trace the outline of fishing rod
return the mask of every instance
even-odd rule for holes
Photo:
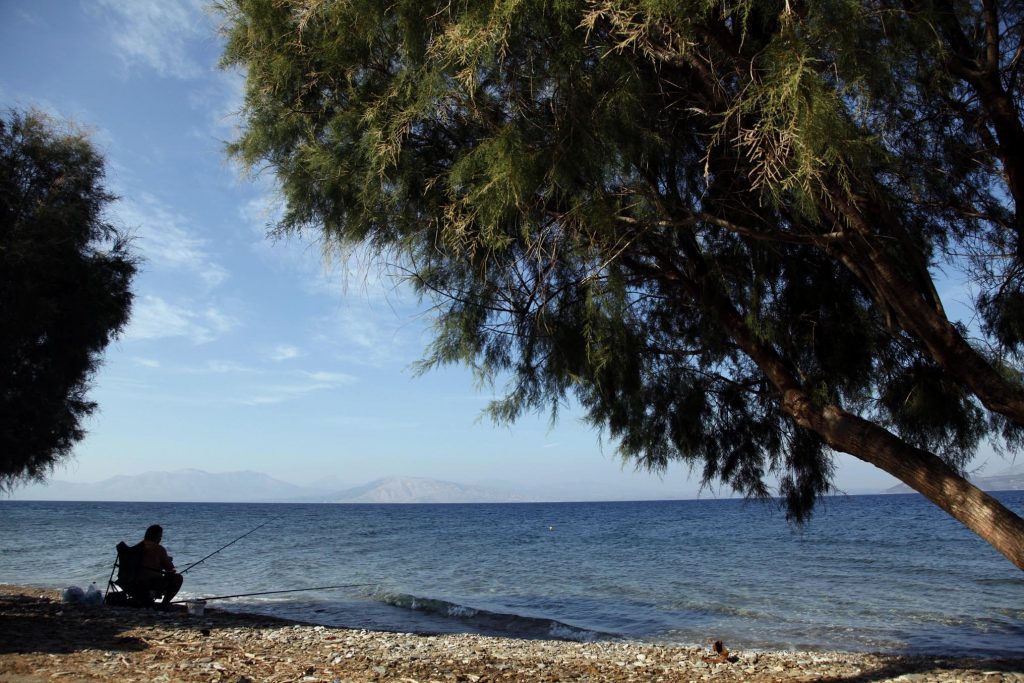
[[[218,549],[199,560],[189,565],[178,574],[182,575],[194,567],[242,539],[271,522],[280,518],[280,516],[268,520]]]
[[[174,603],[187,603],[199,600],[205,601],[218,600],[241,597],[247,597],[265,595],[308,591],[344,588],[374,586],[379,584],[371,583],[365,583],[361,584],[350,584],[326,586],[295,589],[266,591],[241,594],[214,596],[196,599],[198,598],[185,599],[172,601]]]

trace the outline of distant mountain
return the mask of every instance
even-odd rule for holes
[[[1024,490],[1024,463],[1020,463],[988,476],[971,477],[970,481],[983,490],[991,491],[1010,490]],[[883,491],[888,494],[907,493],[914,493],[913,489],[903,484],[899,484]]]
[[[67,500],[172,502],[279,502],[325,495],[325,491],[298,486],[272,478],[262,473],[246,471],[211,473],[195,469],[184,469],[170,472],[149,472],[132,476],[120,475],[95,483],[73,483],[56,480],[43,484],[32,484],[16,489],[12,497],[21,500]]]
[[[195,469],[185,469],[176,471],[153,471],[131,476],[123,475],[92,483],[77,483],[55,480],[42,484],[29,484],[15,489],[9,498],[17,500],[92,501],[202,502],[366,503],[485,503],[558,501],[641,500],[651,498],[645,491],[610,485],[599,486],[578,482],[572,485],[536,484],[529,486],[501,483],[470,485],[419,477],[390,477],[376,480],[361,486],[338,490],[328,477],[320,487],[298,486],[258,472],[244,471],[213,473]]]
[[[11,497],[20,500],[189,502],[280,502],[339,503],[463,503],[524,501],[525,497],[496,488],[477,487],[425,478],[395,477],[380,479],[355,488],[337,491],[293,485],[261,473],[248,471],[213,473],[195,469],[185,469],[176,471],[156,471],[130,476],[117,476],[95,483],[73,483],[56,480],[43,484],[32,484],[16,489]]]
[[[425,478],[405,477],[388,477],[335,494],[330,501],[340,503],[470,503],[493,502],[514,502],[526,499],[510,492],[495,489],[471,486]]]

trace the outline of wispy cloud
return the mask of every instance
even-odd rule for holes
[[[328,424],[339,426],[357,428],[361,430],[368,430],[385,432],[404,431],[423,428],[421,424],[415,421],[408,421],[397,420],[387,417],[375,415],[338,415],[326,417],[323,421]]]
[[[333,263],[326,257],[323,240],[312,231],[302,235],[279,236],[270,234],[282,217],[284,209],[284,199],[264,178],[260,178],[255,181],[261,193],[239,207],[239,215],[254,238],[251,247],[254,253],[265,262],[281,272],[297,279],[303,290],[310,294],[338,299],[343,294],[345,277],[337,263]]]
[[[172,304],[157,296],[148,295],[140,298],[134,303],[131,321],[125,333],[125,340],[136,341],[180,337],[187,338],[196,345],[211,342],[229,331],[237,325],[237,320],[210,306],[198,311]]]
[[[257,375],[263,373],[260,369],[242,364],[238,362],[228,360],[212,359],[199,364],[186,365],[173,368],[174,374],[205,375]]]
[[[157,360],[148,358],[139,357],[135,357],[133,360],[135,364],[142,367],[151,368],[157,368],[161,367],[161,363]]]
[[[298,398],[306,394],[336,388],[331,383],[314,383],[312,384],[290,385],[283,385],[264,387],[241,401],[243,404],[253,406],[277,404]]]
[[[207,251],[207,241],[188,228],[189,220],[175,212],[151,195],[140,193],[140,201],[121,199],[113,211],[117,219],[135,235],[135,245],[148,262],[158,267],[189,271],[196,275],[206,287],[211,288],[223,283],[230,275]]]
[[[425,345],[425,340],[421,338],[424,320],[410,316],[402,317],[400,312],[385,306],[371,306],[365,302],[350,300],[331,315],[321,318],[316,325],[314,340],[327,347],[334,347],[339,358],[361,365],[380,366],[398,363],[404,366],[419,356]]]
[[[217,374],[226,374],[249,373],[257,372],[257,370],[233,361],[213,360],[209,360],[203,367],[202,371]]]
[[[279,345],[270,353],[270,359],[277,362],[294,359],[299,357],[302,355],[302,351],[296,347],[291,345]]]
[[[188,102],[195,111],[200,112],[203,119],[202,124],[195,127],[192,132],[195,136],[206,139],[212,136],[219,140],[234,139],[241,133],[243,121],[240,115],[244,101],[245,81],[244,72],[236,69],[214,71],[193,87],[188,96]]]
[[[351,308],[347,307],[337,313],[334,319],[335,326],[334,331],[349,345],[364,351],[371,351],[384,348],[392,344],[394,336],[394,330],[392,326],[383,325],[381,320],[372,317],[368,315],[360,315]]]
[[[367,247],[360,245],[348,250],[330,242],[315,228],[308,228],[296,234],[279,235],[271,233],[282,218],[285,207],[285,199],[264,176],[255,179],[260,195],[250,199],[239,208],[239,215],[256,238],[252,245],[253,251],[266,261],[296,277],[306,291],[312,294],[370,302],[381,306],[408,307],[415,302],[410,288],[404,285],[401,274],[379,257],[373,255]]]
[[[320,382],[330,383],[335,386],[351,384],[358,380],[353,376],[343,373],[337,373],[320,371],[318,372],[305,372],[304,374],[315,381]]]
[[[203,0],[183,0],[176,2],[165,0],[96,0],[95,6],[106,20],[111,47],[129,69],[141,65],[151,68],[161,76],[185,80],[199,77],[210,69],[198,63],[193,55],[196,42],[207,40],[213,31],[212,18],[203,11]]]
[[[42,23],[38,17],[24,8],[17,8],[15,11],[15,15],[22,23],[34,26]]]
[[[246,397],[240,401],[242,404],[255,406],[277,404],[300,398],[311,393],[333,390],[356,383],[358,378],[347,374],[322,371],[303,371],[297,374],[302,379],[282,382],[277,384],[249,387],[245,393]]]
[[[162,366],[167,373],[176,375],[211,376],[207,382],[193,383],[198,388],[187,395],[167,392],[154,392],[150,385],[144,383],[121,381],[121,388],[147,400],[207,406],[258,406],[273,405],[301,399],[313,393],[334,391],[357,383],[359,378],[344,373],[321,371],[305,371],[295,370],[283,373],[228,360],[209,360],[203,363],[192,365]],[[146,367],[162,367],[159,363],[152,365],[143,358],[135,357],[135,362]]]
[[[267,234],[269,228],[279,222],[283,214],[284,200],[271,188],[267,187],[266,183],[259,183],[263,190],[262,194],[250,199],[239,208],[239,214],[251,230],[262,238]]]

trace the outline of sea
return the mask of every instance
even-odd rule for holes
[[[0,501],[0,582],[52,588],[107,586],[118,541],[137,542],[149,524],[163,525],[165,546],[186,578],[180,598],[207,598],[209,607],[266,614],[333,626],[415,633],[463,633],[586,641],[610,640],[697,646],[720,640],[733,650],[836,650],[977,656],[1024,656],[1024,572],[928,501],[916,495],[837,496],[824,500],[807,526],[790,525],[776,502],[712,499],[650,502],[396,505],[143,503]],[[1008,507],[1024,515],[1024,491],[994,494]]]

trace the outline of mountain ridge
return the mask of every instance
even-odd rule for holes
[[[975,476],[969,477],[969,481],[979,488],[986,491],[1017,490],[1024,490],[1024,463],[1019,463],[1010,466],[1006,469],[987,476]],[[901,483],[887,489],[882,493],[891,494],[915,493],[913,489]]]
[[[601,495],[578,495],[553,487],[522,491],[516,485],[500,486],[471,485],[430,478],[394,476],[379,478],[364,484],[347,488],[300,486],[277,479],[263,473],[248,470],[216,473],[191,468],[172,471],[150,471],[135,475],[119,475],[94,483],[75,483],[58,480],[22,485],[5,496],[10,500],[233,503],[351,503],[376,504],[541,502],[603,500],[647,500],[650,496],[632,496],[630,491],[605,492]],[[983,490],[1024,490],[1024,462],[985,477],[976,477],[971,480]],[[912,489],[901,484],[876,493],[894,494],[913,493]]]
[[[523,502],[525,498],[517,494],[500,490],[420,477],[397,477],[393,476],[374,480],[366,484],[339,492],[338,499],[327,502],[346,503],[453,503],[498,502]]]
[[[384,477],[356,487],[339,490],[299,486],[254,471],[241,471],[213,473],[191,468],[172,471],[150,471],[135,475],[119,475],[94,483],[76,483],[54,480],[44,483],[25,484],[7,497],[17,500],[47,500],[137,502],[227,502],[324,503],[440,503],[519,502],[529,499],[515,492],[420,477]]]

